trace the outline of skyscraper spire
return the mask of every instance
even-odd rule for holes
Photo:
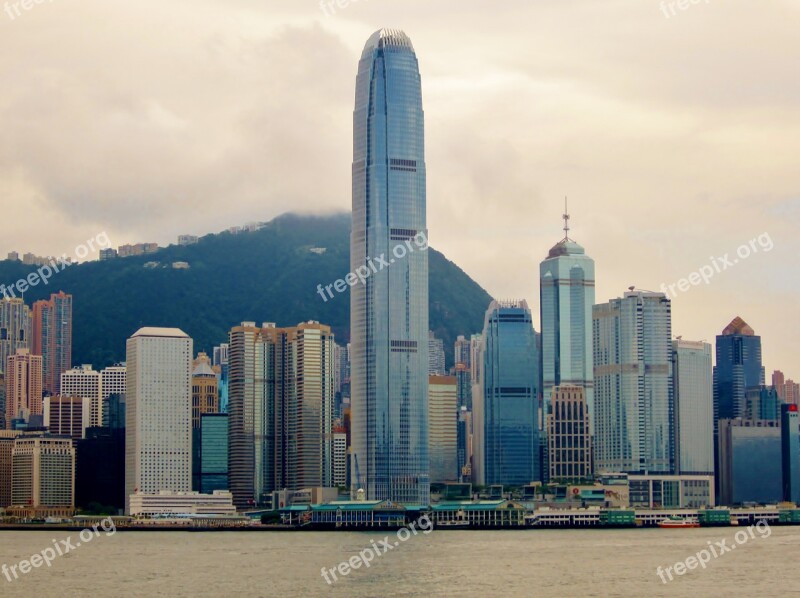
[[[568,199],[565,195],[565,211],[563,215],[565,236],[564,240],[569,242],[569,230],[570,232],[569,222],[570,218],[568,208]]]

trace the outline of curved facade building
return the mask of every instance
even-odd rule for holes
[[[474,457],[473,478],[478,485],[500,485],[519,486],[541,481],[539,433],[538,429],[539,359],[531,312],[525,300],[519,301],[492,301],[486,313],[482,337],[481,358],[483,364],[477,396],[473,396],[474,438]]]
[[[359,65],[354,116],[354,139],[351,262],[352,272],[367,268],[371,273],[364,284],[359,283],[351,288],[352,424],[353,491],[363,488],[368,499],[395,501],[410,504],[428,504],[429,500],[428,412],[427,399],[428,350],[428,269],[426,217],[426,176],[424,146],[424,119],[418,63],[411,41],[404,32],[385,29],[376,32],[367,42]],[[388,266],[374,267],[383,258]]]

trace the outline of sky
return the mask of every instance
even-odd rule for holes
[[[46,0],[28,7],[0,0],[0,256],[12,251],[62,255],[104,231],[115,245],[141,241],[174,242],[179,234],[204,234],[253,221],[266,221],[285,212],[330,213],[350,210],[353,102],[357,62],[369,34],[382,27],[404,29],[412,38],[420,63],[426,123],[429,239],[497,299],[525,299],[538,312],[538,264],[563,234],[564,197],[569,196],[572,236],[597,262],[597,302],[621,296],[629,286],[656,291],[673,289],[673,332],[685,339],[710,341],[736,316],[741,316],[762,336],[768,381],[773,368],[800,380],[800,234],[800,79],[798,75],[800,0],[701,0],[697,3],[653,0],[403,0],[356,0],[320,4],[318,0]]]

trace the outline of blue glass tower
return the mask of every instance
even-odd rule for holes
[[[353,492],[363,488],[368,499],[387,500],[410,504],[429,504],[428,408],[427,401],[428,365],[428,256],[421,247],[427,243],[426,212],[426,174],[424,144],[424,119],[418,61],[409,37],[401,31],[386,29],[376,32],[366,43],[359,66],[355,97],[351,256],[352,272],[370,270],[370,264],[383,258],[390,266],[371,269],[371,276],[351,288],[351,361]]]
[[[500,484],[518,486],[541,480],[540,469],[540,447],[537,421],[539,388],[539,360],[531,313],[526,302],[501,302],[493,301],[486,314],[483,335],[482,357],[483,361],[479,397],[473,397],[475,446],[474,466],[476,482],[480,485]]]
[[[582,247],[569,237],[569,215],[565,212],[565,237],[550,250],[548,256],[540,265],[540,299],[543,413],[540,419],[540,430],[543,436],[547,431],[546,418],[550,412],[552,389],[559,385],[584,387],[591,429],[592,424],[594,401],[592,330],[592,311],[595,300],[595,264]],[[548,472],[549,468],[545,463],[544,472]]]
[[[746,393],[749,388],[758,388],[766,383],[762,363],[761,337],[755,335],[753,329],[738,316],[725,329],[722,334],[716,338],[716,365],[714,369],[714,388],[715,424],[721,419],[732,419],[746,416]],[[715,430],[719,429],[717,424]]]

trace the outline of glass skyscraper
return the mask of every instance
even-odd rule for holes
[[[762,360],[761,337],[756,335],[751,327],[738,316],[726,327],[721,335],[716,337],[716,365],[714,369],[714,386],[715,424],[721,419],[732,419],[746,416],[746,395],[748,389],[757,388],[765,384],[765,375]]]
[[[551,249],[547,257],[540,265],[540,300],[543,410],[539,429],[546,433],[546,419],[551,410],[551,395],[555,386],[583,386],[591,430],[593,416],[594,396],[592,334],[592,310],[595,300],[595,265],[593,260],[585,254],[584,248],[569,238],[569,215],[565,214],[565,237]]]
[[[426,176],[421,81],[417,58],[409,37],[399,30],[381,29],[368,40],[359,63],[355,97],[351,259],[351,271],[368,268],[370,261],[381,257],[391,264],[351,288],[351,348],[353,493],[362,487],[367,498],[414,504],[429,504],[428,410],[427,400],[428,366],[428,253],[414,246],[414,241],[427,240],[426,215]]]
[[[531,313],[526,301],[504,302],[493,301],[486,313],[481,354],[483,364],[477,396],[473,396],[474,422],[474,480],[479,485],[499,484],[517,486],[541,480],[540,469],[540,450],[538,429],[539,361]]]
[[[651,473],[674,473],[674,401],[672,369],[671,302],[664,294],[631,290],[622,298],[613,299],[608,303],[594,306],[593,318],[595,402],[594,423],[595,469],[599,472]]]

